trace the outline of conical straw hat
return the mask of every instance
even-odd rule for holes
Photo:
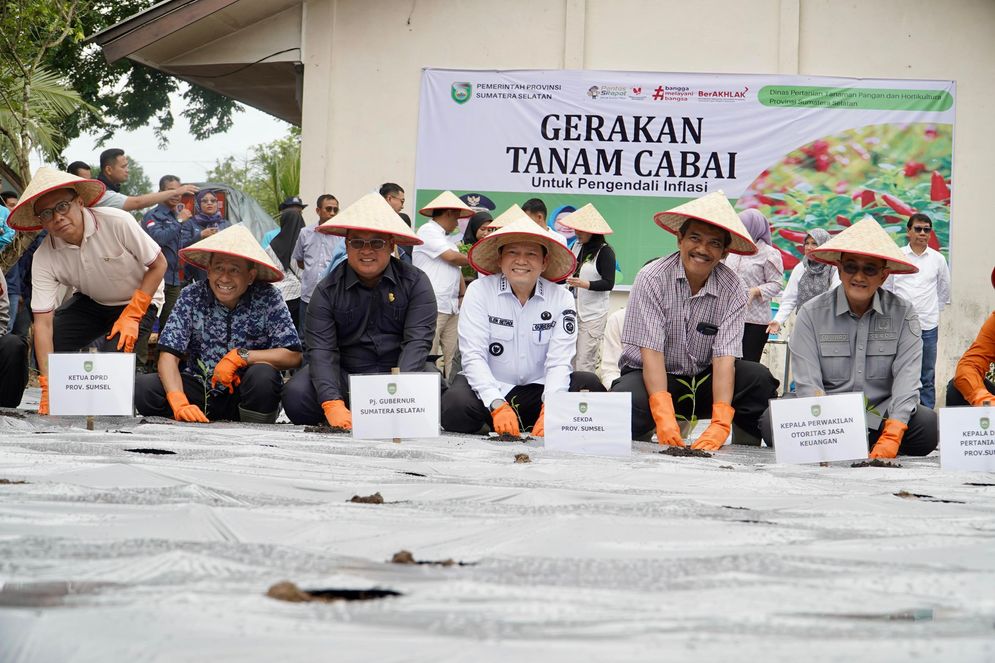
[[[349,230],[369,231],[391,235],[396,244],[407,245],[419,245],[424,243],[378,193],[371,193],[364,196],[346,208],[334,217],[318,226],[315,231],[345,237]]]
[[[664,212],[655,213],[654,220],[658,225],[676,235],[685,221],[692,219],[701,221],[730,232],[732,236],[732,242],[728,248],[729,252],[744,255],[754,255],[758,250],[746,228],[722,191],[716,191]]]
[[[454,194],[449,191],[444,191],[427,205],[419,210],[419,214],[428,217],[432,217],[433,210],[453,209],[459,211],[459,218],[467,218],[473,215],[475,211],[467,205]]]
[[[34,202],[40,197],[52,191],[65,188],[75,189],[85,207],[94,206],[107,189],[102,182],[92,179],[84,179],[66,172],[43,166],[39,168],[19,199],[19,203],[10,214],[7,222],[10,227],[20,231],[38,231],[43,227],[34,212]]]
[[[507,244],[518,242],[534,242],[543,245],[546,249],[549,260],[542,276],[551,281],[560,281],[573,273],[576,265],[576,258],[569,249],[527,217],[510,223],[475,243],[469,250],[468,259],[471,265],[479,272],[486,274],[493,274],[500,271],[500,257],[498,249]]]
[[[894,274],[912,274],[919,271],[917,266],[907,260],[906,256],[889,235],[874,218],[868,215],[817,248],[810,250],[809,257],[820,262],[840,266],[842,254],[846,253],[884,259],[888,270]]]
[[[590,202],[579,209],[556,222],[562,225],[573,229],[594,234],[606,235],[614,233],[612,229],[605,219]]]
[[[254,264],[258,280],[270,282],[281,281],[284,277],[283,272],[275,265],[249,230],[242,224],[236,224],[180,250],[179,255],[182,260],[208,272],[212,253],[243,258]]]
[[[499,229],[515,221],[522,219],[531,220],[518,204],[512,204],[509,208],[496,217],[491,223],[491,227]]]

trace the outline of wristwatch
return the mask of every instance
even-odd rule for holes
[[[490,404],[489,409],[492,413],[508,402],[503,399],[496,399]]]
[[[237,353],[240,358],[247,363],[249,359],[249,350],[245,348],[238,348]]]

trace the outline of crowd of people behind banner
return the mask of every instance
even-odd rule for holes
[[[273,424],[283,410],[291,422],[351,430],[349,376],[393,371],[440,373],[442,429],[453,432],[544,436],[546,396],[563,391],[626,392],[631,395],[632,437],[682,447],[688,434],[679,421],[711,420],[692,446],[714,451],[727,442],[773,445],[769,406],[780,384],[760,361],[768,338],[796,314],[789,343],[794,385],[782,398],[861,392],[865,395],[870,457],[929,454],[938,444],[934,378],[939,313],[950,299],[949,272],[943,255],[927,246],[932,221],[918,212],[907,219],[908,245],[902,248],[869,216],[834,235],[814,228],[805,236],[804,255],[782,292],[783,265],[767,219],[754,208],[737,213],[722,192],[711,193],[653,216],[656,225],[677,237],[677,252],[647,262],[637,273],[626,308],[608,315],[618,263],[609,241],[613,228],[592,204],[556,208],[551,215],[538,197],[493,216],[475,197],[444,192],[417,212],[426,219],[415,232],[403,210],[405,190],[390,182],[341,210],[337,197],[325,193],[316,200],[317,224],[304,222],[305,202],[292,196],[280,205],[279,227],[258,241],[243,224],[229,225],[217,191],[184,184],[172,174],[161,178],[158,192],[132,197],[119,192],[129,173],[123,150],[105,150],[96,179],[86,164],[75,162],[65,172],[42,166],[19,197],[5,191],[0,216],[0,248],[12,242],[14,231],[38,233],[6,274],[0,305],[0,406],[18,407],[29,379],[29,326],[41,389],[40,415],[49,412],[48,354],[94,349],[137,353],[135,408],[139,413],[204,423],[220,420]],[[957,366],[946,396],[947,405],[983,405],[995,402],[995,386],[986,378],[995,355],[995,312]],[[151,346],[159,349],[156,370],[146,373]],[[153,206],[139,223],[127,212]],[[780,307],[772,318],[770,303],[780,295]]]

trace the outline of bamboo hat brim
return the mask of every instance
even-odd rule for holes
[[[605,235],[612,234],[613,230],[593,204],[589,203],[579,209],[556,222],[562,225],[586,233]]]
[[[254,263],[257,274],[257,280],[269,282],[281,281],[284,277],[283,272],[275,265],[249,230],[242,224],[237,224],[199,241],[189,247],[180,250],[179,255],[182,260],[206,271],[208,271],[212,254],[217,254],[242,258]]]
[[[518,204],[512,204],[509,208],[492,220],[490,227],[499,229],[521,219],[532,220]]]
[[[500,272],[500,248],[508,244],[519,242],[537,242],[546,248],[548,263],[541,276],[553,282],[562,280],[573,273],[576,265],[576,259],[573,253],[550,234],[526,217],[503,227],[475,243],[469,250],[468,259],[471,265],[479,272],[486,275]]]
[[[755,255],[758,250],[738,215],[722,191],[716,191],[683,204],[668,211],[656,213],[653,219],[659,226],[676,235],[687,220],[697,220],[728,231],[732,237],[732,242],[728,248],[729,252],[744,255]]]
[[[21,195],[18,203],[8,217],[7,224],[12,228],[19,231],[37,231],[43,227],[34,212],[34,203],[39,197],[56,190],[68,188],[74,189],[81,199],[84,206],[91,207],[99,200],[106,190],[105,184],[97,180],[81,178],[66,172],[43,166],[39,168]]]
[[[364,196],[332,218],[315,228],[317,232],[345,237],[349,230],[368,231],[392,236],[395,243],[401,245],[419,245],[424,243],[378,193],[371,193]]]
[[[916,265],[908,261],[905,255],[891,237],[878,223],[874,218],[868,215],[858,222],[847,228],[817,248],[810,250],[809,257],[817,261],[841,267],[841,254],[854,254],[886,260],[886,269],[893,274],[913,274],[919,271]]]
[[[452,209],[458,211],[459,218],[468,218],[476,212],[467,205],[454,194],[450,191],[444,191],[427,205],[419,210],[419,214],[431,218],[433,210],[441,210]]]

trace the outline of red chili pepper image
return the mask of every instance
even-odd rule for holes
[[[943,176],[937,171],[933,171],[931,178],[930,197],[931,201],[948,201],[951,196],[950,190]]]
[[[925,171],[926,167],[922,162],[908,161],[904,167],[904,173],[906,177],[913,177]]]
[[[837,224],[841,226],[848,227],[852,225],[852,223],[849,218],[841,215],[837,215],[836,220]]]
[[[766,205],[772,206],[785,205],[784,201],[775,199],[762,194],[757,194],[756,197],[758,201]]]
[[[868,190],[862,190],[854,193],[851,197],[854,200],[860,199],[862,207],[866,208],[874,205],[876,201],[876,195],[874,191]]]
[[[830,167],[832,163],[832,158],[827,154],[818,154],[815,158],[815,168],[817,172],[826,172]]]
[[[913,214],[917,211],[896,197],[888,194],[883,194],[882,197],[885,203],[896,212],[907,217]]]
[[[804,242],[805,238],[807,234],[804,232],[791,230],[783,228],[777,230],[779,235],[793,242]]]
[[[796,256],[780,247],[776,247],[781,254],[784,268],[786,270],[792,269],[799,264],[800,260]]]
[[[942,250],[937,236],[935,232],[931,230],[930,235],[928,241],[928,247],[938,251]]]

